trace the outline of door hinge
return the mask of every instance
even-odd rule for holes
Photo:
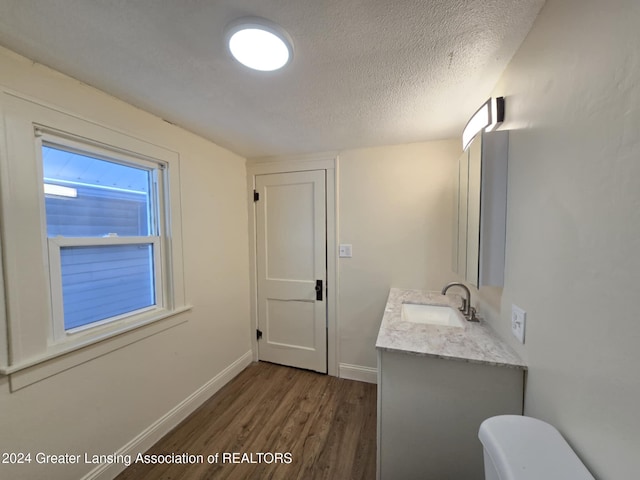
[[[256,332],[256,339],[259,340],[262,338],[263,332],[259,329],[257,329]]]
[[[254,202],[260,201],[259,200],[259,192],[255,190],[254,189],[253,196]]]

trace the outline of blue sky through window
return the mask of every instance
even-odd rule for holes
[[[145,236],[151,234],[151,213],[152,207],[149,194],[151,189],[150,172],[147,170],[91,157],[43,145],[43,161],[44,183],[69,187],[78,195],[74,197],[46,194],[46,201],[48,236],[89,237],[101,237],[113,234],[120,236]]]

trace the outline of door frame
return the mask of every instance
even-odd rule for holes
[[[250,294],[250,306],[251,344],[254,362],[258,360],[258,346],[255,333],[258,327],[257,304],[257,256],[256,233],[256,209],[253,197],[256,175],[295,172],[315,170],[326,170],[326,206],[327,290],[327,374],[333,376],[339,376],[339,364],[337,312],[338,301],[337,248],[337,183],[338,157],[337,153],[324,153],[320,154],[294,156],[259,158],[247,160],[247,195],[249,216],[248,220],[249,236]]]

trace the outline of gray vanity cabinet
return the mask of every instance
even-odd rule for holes
[[[478,429],[483,420],[496,415],[511,414],[521,415],[523,411],[524,372],[522,368],[512,368],[379,350],[378,411],[378,480],[416,479],[459,480],[484,480],[483,450],[478,438]]]
[[[477,287],[484,286],[502,286],[504,282],[504,261],[506,226],[507,167],[508,155],[508,131],[479,133],[459,159],[457,200],[454,224],[453,259],[453,270],[469,283]]]

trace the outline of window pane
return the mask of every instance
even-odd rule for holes
[[[62,284],[63,292],[64,326],[67,330],[147,307],[155,305],[153,257],[153,244],[137,244],[133,245],[117,245],[81,247],[61,247]]]
[[[152,230],[152,220],[153,204],[151,193],[152,176],[149,170],[103,160],[43,145],[42,149],[47,223],[47,233],[49,237],[59,236],[74,237],[103,237],[113,233],[119,236],[146,236],[155,234]]]

